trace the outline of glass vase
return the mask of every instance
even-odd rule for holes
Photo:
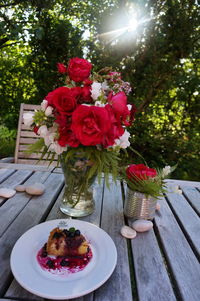
[[[125,200],[124,207],[124,214],[129,218],[131,218],[135,220],[140,219],[151,220],[155,217],[155,213],[157,200],[153,197],[149,195],[135,191],[132,190],[128,187],[127,187]]]
[[[65,156],[61,156],[61,165],[63,172],[65,180],[65,185],[63,197],[61,202],[60,209],[64,214],[75,217],[81,217],[86,216],[90,214],[94,211],[95,207],[94,196],[93,197],[94,188],[94,184],[96,177],[96,175],[88,180],[88,174],[90,169],[93,164],[85,158],[77,155],[72,159],[68,160],[66,164],[65,160]]]

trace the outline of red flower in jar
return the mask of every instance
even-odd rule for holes
[[[157,171],[155,169],[151,168],[148,167],[143,164],[133,164],[129,166],[128,166],[126,170],[126,174],[129,179],[132,180],[138,180],[136,179],[143,180],[147,180],[149,178],[153,178],[157,176]]]

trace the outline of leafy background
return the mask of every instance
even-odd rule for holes
[[[200,147],[199,120],[200,107],[199,96],[199,37],[200,11],[197,1],[149,0],[91,0],[87,1],[61,0],[33,0],[29,1],[21,0],[0,0],[0,157],[13,155],[20,103],[39,104],[48,92],[62,84],[62,78],[58,74],[56,68],[56,62],[66,63],[70,58],[75,56],[88,58],[93,63],[95,71],[106,66],[111,66],[122,73],[124,79],[130,82],[133,88],[129,101],[137,106],[136,120],[130,130],[132,135],[131,141],[132,147],[142,155],[151,167],[179,164],[173,174],[174,178],[193,180],[199,180],[200,167],[199,160]],[[130,30],[128,22],[135,15],[140,22],[135,30]],[[129,162],[139,162],[139,157],[129,152]]]

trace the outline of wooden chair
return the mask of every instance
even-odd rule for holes
[[[42,154],[38,153],[32,153],[30,154],[25,152],[30,144],[32,144],[36,142],[39,138],[30,128],[24,125],[23,120],[23,114],[26,112],[33,112],[38,109],[40,109],[40,105],[36,105],[26,104],[22,103],[20,107],[20,112],[19,116],[18,127],[16,143],[15,154],[14,159],[14,163],[26,164],[30,164],[33,165],[38,163],[38,165],[49,165],[49,160],[45,160],[45,156],[43,160],[39,160]],[[55,155],[55,159],[51,164],[51,166],[57,166],[57,158]]]

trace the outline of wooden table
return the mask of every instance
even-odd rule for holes
[[[132,223],[123,216],[123,187],[118,183],[110,183],[110,191],[103,185],[95,184],[95,196],[96,210],[92,215],[81,219],[98,225],[110,235],[116,244],[118,255],[117,265],[113,274],[107,282],[94,292],[82,297],[72,300],[87,301],[129,301],[133,300],[146,301],[200,301],[200,223],[199,219],[200,209],[200,183],[196,183],[180,181],[171,181],[171,184],[179,184],[183,194],[168,193],[165,198],[160,200],[161,210],[157,212],[154,221],[154,228],[148,232],[138,233],[136,238],[132,240],[127,240],[120,235],[120,228],[125,224]],[[17,192],[15,196],[7,200],[0,197],[0,301],[17,300],[44,300],[43,298],[33,295],[21,287],[13,278],[9,264],[11,251],[18,238],[30,228],[48,219],[68,218],[60,212],[59,205],[62,195],[64,183],[63,176],[60,170],[21,165],[7,164],[9,165],[0,165],[0,187],[14,187],[19,184],[24,183],[28,184],[41,181],[47,188],[42,196],[32,197],[25,193]]]

